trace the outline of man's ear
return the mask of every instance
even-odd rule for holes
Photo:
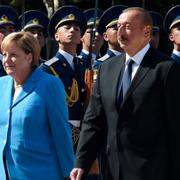
[[[84,43],[84,36],[81,37],[81,42]]]
[[[57,31],[54,36],[55,40],[58,41],[59,41],[59,37]]]
[[[171,40],[173,43],[174,40],[174,38],[171,32],[169,35],[170,42]]]
[[[107,41],[109,40],[108,37],[107,33],[105,32],[104,31],[103,36],[104,40]]]
[[[152,27],[148,25],[146,27],[145,25],[144,32],[144,36],[146,37],[150,37],[151,35]]]

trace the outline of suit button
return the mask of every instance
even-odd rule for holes
[[[67,66],[66,63],[62,63],[62,66],[65,67]]]
[[[8,128],[9,126],[9,124],[6,124],[5,127]]]
[[[86,91],[85,90],[83,87],[81,90],[82,93]]]

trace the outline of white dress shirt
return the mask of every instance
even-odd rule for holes
[[[59,49],[59,53],[63,55],[70,65],[73,70],[74,70],[74,66],[73,59],[75,57],[70,54],[61,49]]]
[[[136,73],[145,55],[150,47],[149,42],[147,45],[132,57],[130,56],[126,53],[125,69],[123,74],[122,81],[121,87],[123,83],[123,97],[124,97],[129,87],[129,84],[127,84],[127,71],[128,65],[130,60],[132,59],[134,62],[132,66],[132,70],[131,81],[132,83],[132,79],[133,80]]]

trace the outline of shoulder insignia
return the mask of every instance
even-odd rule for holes
[[[47,61],[44,59],[40,58],[39,62],[40,60],[40,63],[45,63]]]
[[[44,63],[45,65],[50,66],[55,62],[59,60],[58,58],[54,57]]]
[[[105,55],[98,59],[96,60],[99,61],[103,61],[107,60],[110,56],[111,55],[106,54]]]

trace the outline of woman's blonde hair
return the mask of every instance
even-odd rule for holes
[[[32,66],[37,65],[39,65],[40,53],[40,46],[38,40],[29,32],[14,32],[5,37],[1,45],[1,48],[2,50],[5,49],[11,45],[11,43],[14,43],[27,54],[31,53],[32,55]]]

